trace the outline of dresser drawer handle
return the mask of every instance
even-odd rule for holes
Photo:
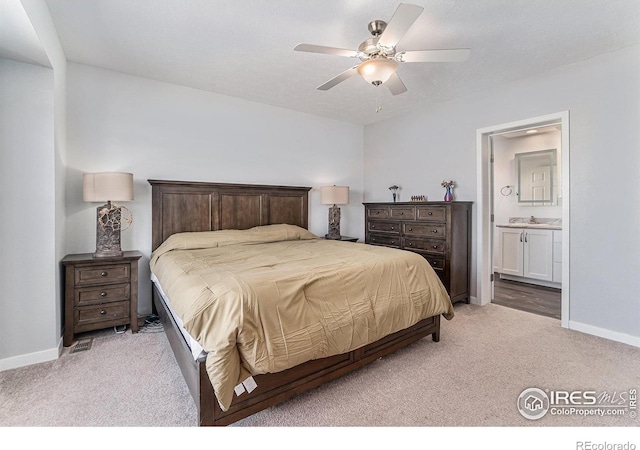
[[[432,264],[433,265],[435,266],[437,264],[436,261],[433,261]]]
[[[375,225],[371,225],[371,228],[374,229],[375,227]]]
[[[401,215],[403,215],[405,213],[401,211],[400,214]]]
[[[376,211],[376,215],[378,215],[380,212],[381,211]]]
[[[432,216],[430,215],[432,215],[434,214],[430,211],[429,210],[428,215]]]
[[[433,229],[432,231],[433,233],[437,233],[439,231],[437,229]]]
[[[100,315],[106,315],[106,310],[102,309],[104,310],[100,310]]]
[[[413,246],[412,242],[409,242],[408,244],[411,248]]]
[[[104,277],[108,275],[109,274],[105,271],[103,271],[102,273],[101,271],[101,276]]]
[[[412,231],[414,229],[411,227],[409,227],[409,231]]]
[[[439,247],[437,245],[433,245],[433,249],[437,249]]]
[[[102,297],[106,297],[107,296],[107,292],[103,291],[100,293],[101,298]]]
[[[394,227],[393,226],[389,229],[394,230]]]

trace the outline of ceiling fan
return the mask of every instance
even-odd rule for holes
[[[401,3],[388,23],[381,20],[375,20],[369,23],[368,28],[373,37],[367,39],[361,43],[357,50],[353,50],[309,44],[298,44],[293,50],[300,51],[358,58],[361,62],[331,79],[316,89],[324,91],[328,90],[356,74],[360,74],[366,81],[376,86],[385,84],[393,95],[400,94],[408,90],[396,72],[399,63],[432,62],[457,62],[464,61],[469,57],[470,49],[425,50],[405,51],[397,51],[396,47],[398,43],[424,10],[421,6],[405,3]]]

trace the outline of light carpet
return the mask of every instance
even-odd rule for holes
[[[525,420],[515,405],[523,389],[534,387],[551,391],[591,391],[621,395],[640,387],[640,349],[627,345],[561,328],[558,320],[523,312],[492,304],[482,307],[458,303],[454,320],[442,320],[441,342],[425,338],[342,378],[236,423],[235,427],[617,427],[637,427],[640,422],[627,414],[622,416],[546,415],[538,420]],[[0,372],[0,427],[191,427],[197,424],[196,410],[164,332],[145,332],[144,328],[140,333],[115,334],[112,329],[96,332],[91,350],[71,354],[67,348],[58,360]]]

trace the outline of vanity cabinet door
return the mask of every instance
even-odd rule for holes
[[[528,228],[524,230],[524,258],[523,275],[524,277],[547,281],[553,281],[553,230],[541,230]]]
[[[500,253],[499,257],[500,263],[499,272],[505,274],[517,276],[523,276],[523,254],[524,230],[515,228],[499,228],[499,249]]]

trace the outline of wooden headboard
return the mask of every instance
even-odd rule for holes
[[[285,223],[308,228],[308,193],[311,187],[278,186],[197,182],[153,180],[148,180],[152,187],[152,251],[171,235],[180,232],[209,231],[228,229],[247,229],[255,226]]]

